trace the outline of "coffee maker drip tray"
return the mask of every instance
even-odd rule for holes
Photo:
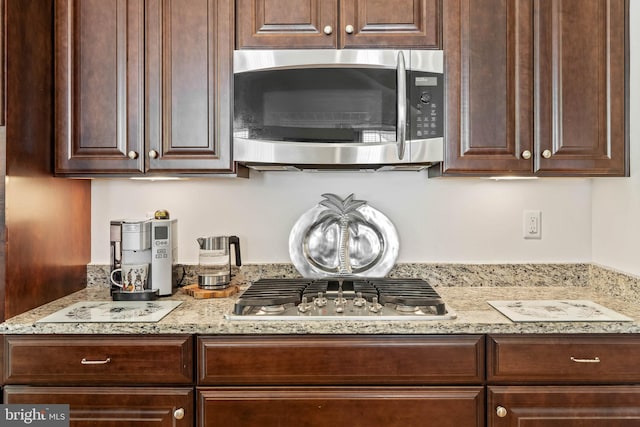
[[[158,289],[146,289],[142,291],[128,291],[114,290],[112,293],[112,297],[113,301],[149,301],[157,299],[159,295]]]
[[[90,302],[86,301],[76,303],[72,305],[36,321],[36,323],[90,323],[94,322],[101,323],[144,322],[158,322],[183,302],[181,301],[136,301]]]

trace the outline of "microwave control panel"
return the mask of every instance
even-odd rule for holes
[[[444,135],[444,124],[443,115],[444,107],[443,103],[444,99],[444,79],[442,74],[438,73],[434,73],[411,71],[408,77],[408,95],[410,100],[409,133],[409,139],[414,140],[443,137]]]

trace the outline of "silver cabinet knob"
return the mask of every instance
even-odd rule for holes
[[[351,25],[347,25],[345,28],[346,33],[349,34],[353,34],[354,30],[354,27]]]
[[[496,409],[496,415],[501,418],[503,418],[507,416],[507,412],[506,408],[502,407],[503,406],[498,406]]]
[[[527,160],[531,159],[532,155],[531,151],[528,150],[524,150],[522,153],[522,158],[526,160]]]
[[[324,34],[329,35],[331,35],[333,31],[332,26],[328,25],[323,28],[323,30]]]
[[[150,150],[148,154],[150,158],[154,159],[158,157],[158,152],[155,150]]]
[[[174,411],[173,415],[176,420],[180,420],[184,418],[185,412],[183,408],[179,408]]]
[[[138,153],[132,150],[133,151],[129,151],[127,154],[128,157],[133,160],[138,158]]]
[[[546,160],[547,159],[551,158],[552,154],[550,150],[547,149],[542,152],[542,158],[543,156]]]

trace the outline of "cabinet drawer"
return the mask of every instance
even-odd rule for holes
[[[600,383],[604,382],[633,383],[640,381],[640,366],[637,362],[640,358],[640,336],[602,335],[568,336],[564,335],[538,336],[510,336],[490,336],[488,340],[488,363],[487,376],[489,382],[530,383]]]
[[[127,384],[187,384],[193,382],[193,339],[189,335],[179,336],[69,336],[6,336],[4,349],[5,357],[5,384],[95,384],[104,385]]]
[[[199,416],[198,427],[259,426],[302,426],[325,427],[343,426],[356,427],[383,426],[388,427],[426,426],[451,427],[474,427],[483,426],[485,393],[482,386],[432,387],[303,387],[205,387],[197,389],[197,412]]]
[[[484,340],[482,336],[284,336],[250,337],[198,337],[198,384],[225,385],[332,384],[336,385],[417,384],[476,384],[482,382],[484,374]]]

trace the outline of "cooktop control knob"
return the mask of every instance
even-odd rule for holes
[[[357,292],[356,294],[356,298],[354,298],[353,303],[354,307],[356,307],[360,308],[365,306],[366,304],[366,299],[362,297],[362,292]]]
[[[424,91],[420,96],[420,101],[425,104],[426,104],[430,103],[432,99],[432,95],[431,92],[427,91]]]
[[[303,296],[301,300],[301,302],[298,306],[298,311],[302,313],[306,313],[308,311],[312,308],[312,305],[308,303],[308,298],[305,296]]]
[[[372,301],[370,306],[369,309],[372,313],[378,313],[382,309],[382,305],[378,302],[378,298],[379,297],[376,296],[372,297]]]
[[[318,307],[323,307],[327,305],[327,298],[323,296],[323,294],[322,292],[318,292],[318,294],[317,298],[314,298],[314,304]]]

